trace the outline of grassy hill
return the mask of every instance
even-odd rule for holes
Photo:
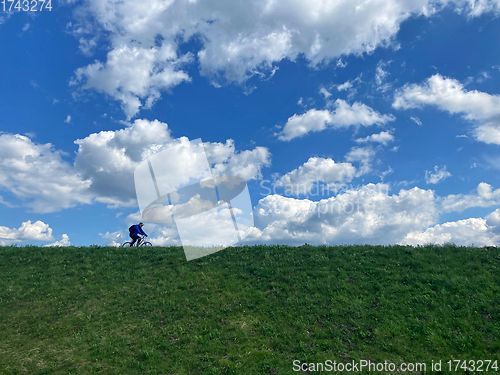
[[[207,257],[186,263],[182,248],[150,248],[70,247],[66,248],[0,247],[0,374],[297,374],[292,364],[294,360],[310,363],[333,361],[370,360],[374,362],[426,362],[430,368],[431,361],[456,359],[479,360],[500,360],[500,251],[496,248],[371,246],[316,247],[305,245],[300,247],[264,246],[229,248]]]

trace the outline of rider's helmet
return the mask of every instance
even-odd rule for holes
[[[140,226],[144,226],[144,225],[141,221],[139,224]]]

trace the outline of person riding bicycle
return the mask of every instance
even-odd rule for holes
[[[135,242],[141,239],[142,238],[138,235],[140,234],[143,235],[147,237],[147,235],[142,229],[142,228],[144,225],[141,221],[140,223],[136,225],[132,225],[129,229],[129,235],[132,239],[133,240],[131,246],[134,246]]]

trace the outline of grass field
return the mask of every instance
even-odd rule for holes
[[[0,374],[297,374],[291,364],[295,360],[311,363],[333,360],[344,362],[363,359],[375,362],[426,362],[455,359],[480,360],[500,360],[500,252],[497,248],[369,246],[316,247],[305,245],[300,247],[264,246],[229,248],[210,256],[186,262],[181,248],[150,248],[72,247],[64,248],[0,247]]]

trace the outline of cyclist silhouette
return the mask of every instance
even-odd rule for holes
[[[134,246],[135,242],[141,239],[142,238],[138,235],[140,234],[143,235],[147,237],[147,235],[142,229],[142,228],[144,225],[142,222],[136,225],[132,225],[129,229],[129,235],[132,239],[133,240],[131,246]]]

